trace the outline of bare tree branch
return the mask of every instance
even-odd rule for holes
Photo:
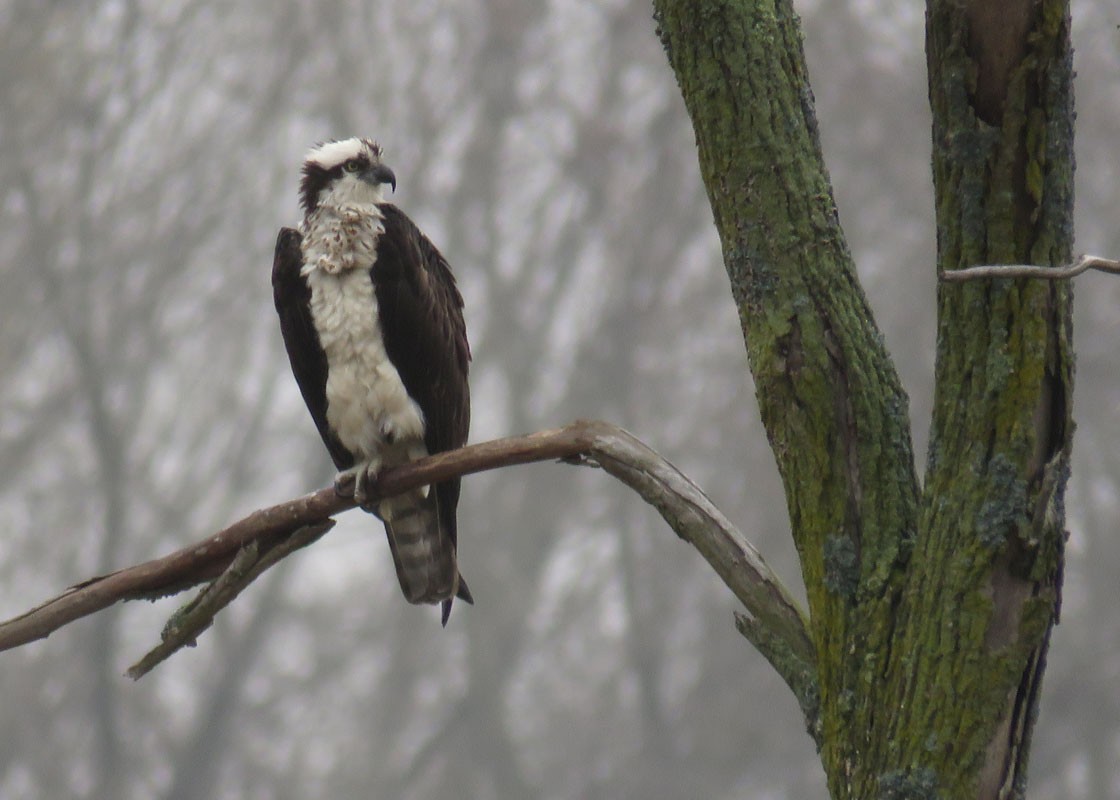
[[[257,542],[253,541],[239,551],[226,570],[197,596],[173,614],[161,634],[161,642],[125,672],[132,680],[138,680],[183,647],[195,645],[198,636],[213,624],[214,617],[264,572],[289,554],[316,541],[336,524],[330,519],[320,523],[303,527],[261,556]]]
[[[382,473],[375,488],[377,497],[392,495],[457,476],[518,464],[555,459],[602,468],[654,505],[677,534],[694,546],[746,607],[750,621],[739,626],[791,686],[808,714],[814,706],[815,686],[814,653],[804,612],[757,552],[697,486],[661,456],[623,429],[601,421],[578,421],[563,428],[487,442],[429,457]],[[317,539],[330,516],[354,507],[353,501],[329,488],[251,514],[205,540],[164,557],[84,581],[56,597],[0,625],[0,650],[10,649],[47,636],[64,625],[123,600],[150,599],[171,595],[222,575],[245,547],[255,546],[261,560],[273,563],[288,552],[268,560],[268,553],[275,548],[297,549],[287,542],[310,527]],[[238,592],[262,571],[250,568],[256,574],[229,578]],[[178,646],[193,638],[188,632]],[[205,612],[197,621],[207,622]]]
[[[939,273],[940,280],[947,282],[963,282],[987,278],[1037,278],[1051,280],[1069,279],[1091,269],[1113,274],[1120,274],[1120,261],[1089,255],[1083,255],[1075,262],[1067,265],[1056,267],[1028,265],[984,265]]]

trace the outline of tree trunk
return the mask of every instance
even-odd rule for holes
[[[834,798],[905,797],[1002,798],[1021,795],[1048,635],[1057,615],[1071,422],[1072,361],[1069,287],[1053,281],[993,279],[941,287],[934,417],[924,492],[914,472],[906,398],[864,297],[838,220],[821,152],[797,18],[789,1],[654,0],[659,31],[695,127],[700,162],[739,313],[763,419],[781,474],[809,601],[820,707],[806,710]],[[928,42],[940,270],[1003,263],[1059,264],[1069,260],[1072,225],[1072,113],[1068,2],[930,0]]]

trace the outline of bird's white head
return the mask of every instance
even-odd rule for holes
[[[352,203],[384,203],[382,186],[389,183],[395,192],[396,181],[393,171],[382,162],[382,147],[371,138],[354,138],[319,143],[309,151],[304,160],[300,190],[301,202],[307,215],[323,204],[338,205]]]

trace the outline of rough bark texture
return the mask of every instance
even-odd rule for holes
[[[839,223],[821,151],[797,20],[790,3],[658,2],[659,30],[696,130],[700,160],[746,342],[761,412],[785,487],[793,535],[800,557],[809,600],[820,687],[820,730],[816,732],[827,765],[851,760],[853,730],[867,730],[872,710],[858,702],[858,688],[878,681],[884,663],[867,655],[886,652],[905,565],[917,529],[918,487],[913,466],[907,401],[858,281]]]
[[[820,695],[817,740],[833,798],[1007,797],[1020,792],[1048,636],[1055,617],[1061,570],[1063,494],[1070,439],[1069,395],[1072,383],[1069,289],[1053,281],[991,279],[940,288],[936,407],[925,492],[921,494],[913,468],[907,402],[863,296],[838,221],[820,148],[797,18],[789,1],[655,0],[657,26],[695,128],[700,162],[739,312],[761,412],[782,477],[809,600]],[[929,38],[940,270],[986,263],[1060,264],[1070,260],[1072,132],[1067,6],[1059,2],[959,2],[930,2]]]
[[[891,665],[889,692],[901,705],[883,739],[897,749],[899,770],[927,770],[945,796],[986,798],[1023,796],[1030,737],[1050,630],[1057,619],[1064,538],[1063,496],[1069,465],[1073,371],[1070,284],[1061,281],[992,279],[959,285],[942,284],[938,294],[938,349],[934,411],[919,538],[903,610],[910,620]],[[928,7],[927,46],[933,129],[933,163],[937,208],[939,269],[947,271],[979,264],[1062,264],[1070,261],[1072,242],[1073,114],[1069,11],[1067,0],[962,3],[937,0]]]

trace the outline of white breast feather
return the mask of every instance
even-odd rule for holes
[[[366,204],[344,204],[338,207],[319,207],[304,224],[302,270],[311,290],[311,314],[328,362],[327,399],[327,421],[343,446],[359,461],[375,460],[387,465],[425,456],[423,412],[408,394],[395,367],[388,358],[380,330],[379,311],[369,272],[375,261],[377,237],[384,232],[378,207]]]

